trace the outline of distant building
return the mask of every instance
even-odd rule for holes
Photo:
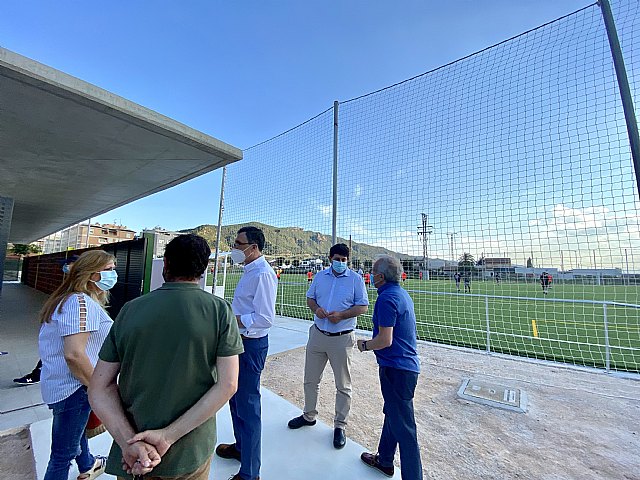
[[[147,229],[143,230],[143,234],[154,234],[153,257],[155,258],[159,258],[164,256],[165,249],[167,244],[174,238],[181,234],[181,233],[173,231],[169,231],[161,227],[157,226],[152,229]]]
[[[622,270],[618,268],[602,269],[575,269],[561,272],[556,268],[533,268],[515,267],[515,275],[536,281],[543,272],[550,274],[554,281],[566,281],[599,285],[617,281],[622,281],[623,277]]]
[[[452,264],[457,265],[457,263],[444,260],[436,258],[430,258],[428,259],[427,260],[427,266],[429,270],[446,269],[448,265]]]
[[[510,258],[486,257],[488,258],[484,258],[484,267],[487,269],[498,269],[509,268],[512,266]]]
[[[309,269],[309,270],[318,271],[322,270],[324,267],[323,260],[321,259],[308,259],[300,262],[299,265],[300,268]]]
[[[85,224],[77,224],[58,232],[52,234],[36,242],[42,249],[44,254],[62,251],[79,249],[100,246],[123,241],[132,240],[135,238],[135,231],[121,225],[93,223],[91,225]]]
[[[576,269],[570,270],[565,273],[566,278],[590,278],[601,277],[618,278],[622,278],[622,270],[619,268],[603,269]]]
[[[541,274],[545,272],[551,275],[553,279],[557,279],[561,278],[559,272],[557,268],[551,268],[547,267],[541,268],[529,268],[517,266],[514,270],[514,273],[519,276],[521,276],[532,279],[537,280]]]

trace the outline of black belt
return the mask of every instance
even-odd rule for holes
[[[324,335],[327,336],[331,337],[340,336],[353,332],[353,329],[339,332],[330,332],[324,331],[320,329],[315,324],[316,329]]]
[[[243,341],[244,340],[256,340],[260,339],[265,337],[249,337],[242,334],[240,335]]]

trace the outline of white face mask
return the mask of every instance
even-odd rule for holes
[[[244,251],[236,248],[231,249],[231,259],[237,264],[243,263],[246,259],[246,255],[245,255]]]

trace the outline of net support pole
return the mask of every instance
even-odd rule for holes
[[[333,131],[334,135],[333,140],[333,173],[332,188],[333,192],[332,205],[332,245],[337,244],[337,206],[338,188],[337,184],[338,180],[338,116],[339,102],[334,100],[333,112],[334,116],[334,122]]]
[[[637,191],[640,197],[640,140],[633,102],[623,57],[615,24],[609,1],[610,0],[599,0],[598,3],[601,9],[610,47],[619,88],[627,128],[631,151],[633,165],[635,173]]]
[[[490,340],[490,327],[489,306],[489,297],[485,295],[485,304],[486,326],[486,349],[487,353],[491,353]]]
[[[221,188],[219,210],[219,216],[216,235],[216,247],[214,261],[214,270],[213,277],[212,294],[215,295],[216,285],[217,287],[218,266],[218,262],[220,249],[220,244],[222,223],[224,207],[224,198],[226,177],[227,171],[227,167],[224,165],[222,175]]]
[[[605,302],[603,305],[603,319],[604,325],[605,347],[605,358],[606,372],[609,373],[610,371],[610,348],[609,333],[607,313],[607,305]]]

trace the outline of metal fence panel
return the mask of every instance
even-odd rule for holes
[[[457,61],[382,90],[339,103],[337,184],[332,183],[333,111],[329,109],[308,122],[245,152],[245,160],[229,167],[225,224],[263,223],[268,242],[267,256],[280,274],[278,313],[311,319],[305,300],[308,272],[326,264],[331,228],[333,186],[338,190],[336,235],[352,247],[351,266],[366,275],[377,255],[388,252],[400,258],[408,277],[403,283],[415,301],[419,338],[484,350],[618,370],[640,372],[640,288],[640,205],[624,114],[611,52],[599,5],[593,5]],[[640,43],[638,2],[615,1],[612,5],[635,105],[640,101],[638,50]],[[228,270],[227,295],[231,295],[240,270]],[[371,312],[359,319],[362,327],[371,328]],[[228,234],[221,248],[228,249],[233,235]],[[368,294],[373,305],[377,293],[371,287]],[[453,277],[458,272],[464,277],[458,284]]]

